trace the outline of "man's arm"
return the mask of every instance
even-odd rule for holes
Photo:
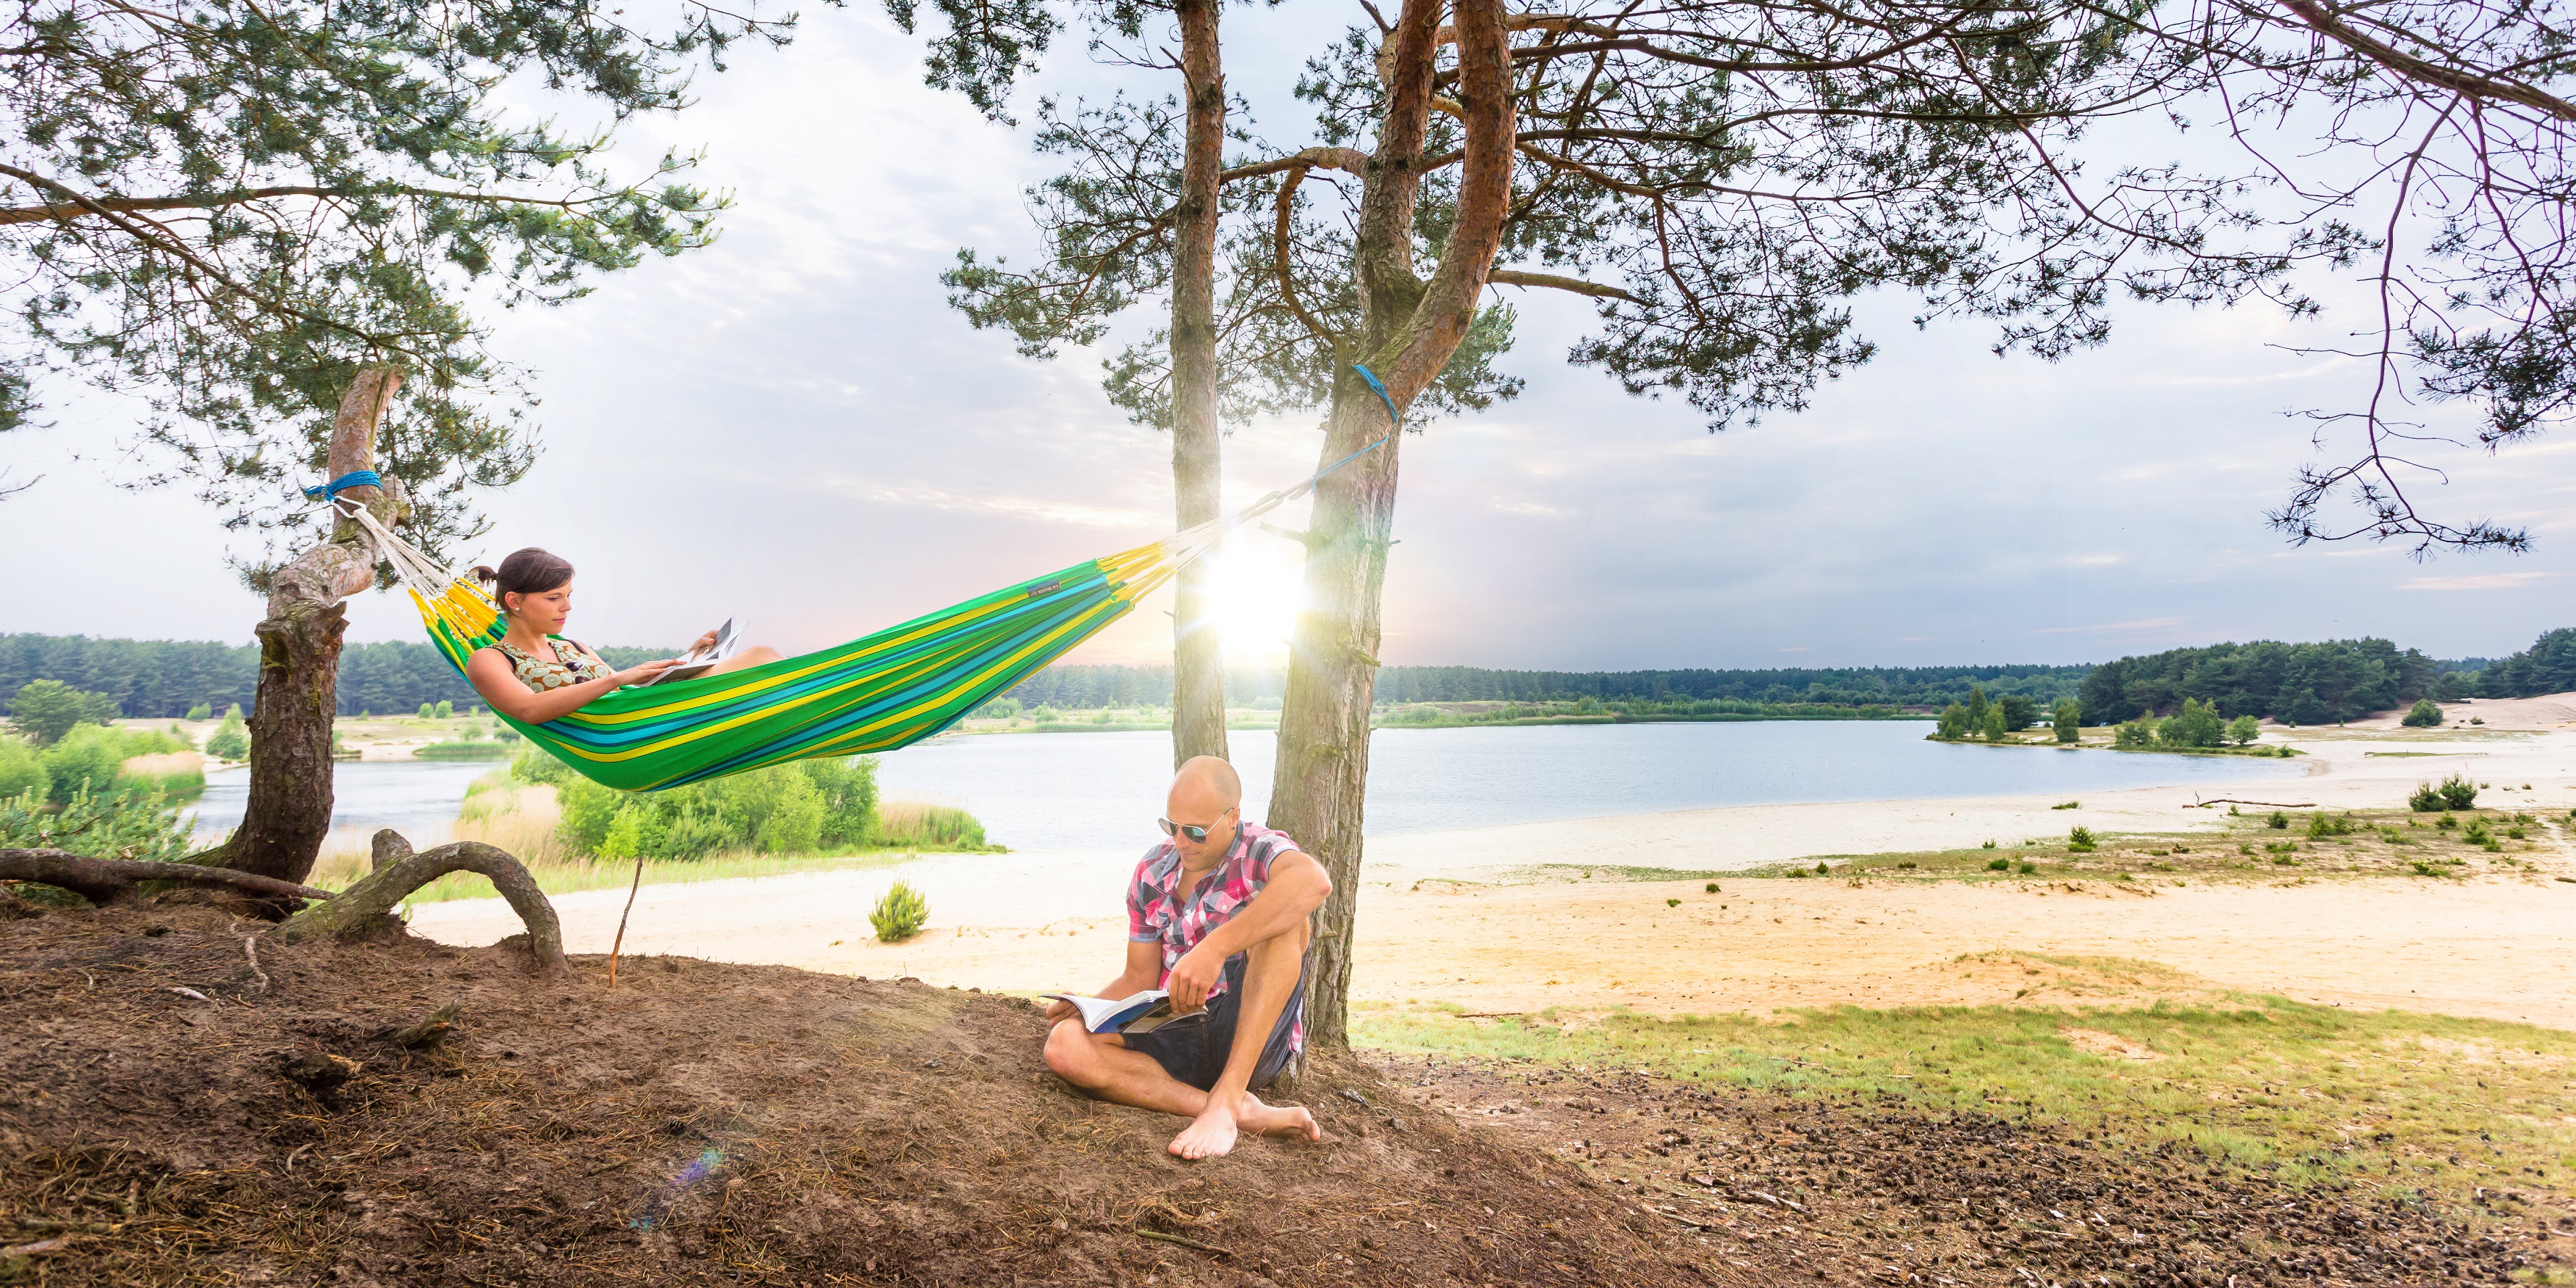
[[[1301,852],[1289,851],[1271,860],[1269,881],[1257,895],[1177,961],[1164,983],[1176,1009],[1184,1013],[1201,1008],[1230,957],[1302,923],[1331,894],[1332,882],[1320,864]]]
[[[1126,962],[1122,974],[1101,989],[1095,996],[1116,1000],[1153,987],[1160,973],[1162,947],[1158,941],[1131,941],[1127,945]],[[1077,1016],[1079,1012],[1066,1001],[1053,1001],[1046,1014],[1050,1023]]]

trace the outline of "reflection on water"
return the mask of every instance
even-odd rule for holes
[[[384,827],[398,828],[419,845],[428,837],[443,835],[459,812],[468,785],[479,776],[503,767],[506,761],[343,761],[335,764],[333,829],[352,828],[368,832]],[[197,835],[218,835],[238,825],[245,810],[248,770],[238,768],[207,774],[207,788],[195,806]]]
[[[2066,795],[2144,787],[2300,775],[2297,762],[1938,744],[1923,740],[1929,725],[1911,721],[1558,726],[1378,731],[1373,738],[1366,824],[1379,834],[1742,805],[2005,795]],[[879,782],[886,795],[956,803],[978,815],[992,840],[1020,851],[1142,847],[1154,840],[1170,770],[1170,737],[1160,732],[955,736],[882,757]],[[342,762],[335,776],[334,828],[396,827],[419,842],[445,834],[471,781],[499,762]],[[1261,819],[1270,788],[1274,738],[1268,731],[1232,731],[1229,744],[1246,786],[1245,815]],[[240,821],[246,771],[212,774],[198,807],[199,831],[221,831]]]

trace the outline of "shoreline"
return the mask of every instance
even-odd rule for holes
[[[2576,854],[2555,826],[2536,872],[2439,883],[2377,876],[2126,890],[2075,882],[1778,881],[1729,874],[1803,857],[1957,849],[2065,833],[2075,823],[2103,833],[2215,830],[2225,813],[2196,807],[2209,796],[2248,796],[2320,811],[2398,805],[2427,767],[2368,754],[2384,740],[2310,741],[2306,775],[2111,792],[2066,811],[2031,796],[1733,807],[1396,835],[1372,841],[1361,877],[1355,1001],[1460,1003],[1480,1012],[1561,1008],[1683,1014],[1837,1005],[1910,1006],[2007,1002],[2098,957],[2144,963],[2130,983],[2030,1000],[2213,1000],[2256,991],[2327,1004],[2424,1010],[2576,1028],[2576,962],[2560,952],[2576,892]],[[1089,987],[1115,973],[1125,938],[1122,892],[1137,847],[937,858],[863,873],[818,873],[648,887],[637,900],[626,950],[1019,992]],[[2442,765],[2493,783],[2479,806],[2565,817],[2576,792],[2576,731],[2444,740]],[[459,946],[494,942],[521,929],[498,899],[416,906],[414,931]],[[607,951],[625,891],[572,894],[555,900],[570,952]],[[871,939],[866,911],[898,877],[924,890],[932,915],[925,934],[892,946]],[[1509,874],[1544,866],[1600,873],[1596,879],[1510,885]],[[2009,973],[1961,963],[1993,951],[2051,958]]]

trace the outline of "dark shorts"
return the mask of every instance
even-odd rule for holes
[[[1225,991],[1209,1004],[1205,1020],[1175,1024],[1124,1040],[1128,1048],[1149,1055],[1176,1080],[1205,1091],[1210,1090],[1222,1075],[1237,1032],[1236,1014],[1249,957],[1239,954],[1227,962],[1224,972]],[[1269,1035],[1247,1087],[1256,1091],[1269,1085],[1289,1063],[1291,1035],[1300,1016],[1311,967],[1311,953],[1303,963],[1296,990],[1288,1000]]]

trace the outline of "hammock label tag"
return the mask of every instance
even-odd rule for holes
[[[1030,587],[1027,591],[1027,597],[1032,598],[1039,598],[1053,593],[1060,588],[1061,581],[1049,581]]]

